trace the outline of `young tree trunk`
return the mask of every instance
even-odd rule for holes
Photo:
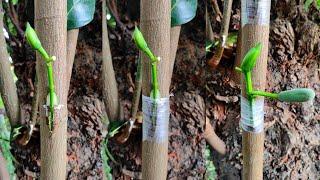
[[[77,43],[79,31],[79,29],[72,29],[67,31],[67,74],[66,89],[69,91],[70,82],[72,73],[72,69],[73,67],[76,50]]]
[[[66,46],[67,34],[67,0],[37,0],[35,3],[35,27],[43,46],[47,51],[49,55],[56,56],[56,61],[53,62],[53,68],[55,87],[55,91],[59,100],[60,108],[55,108],[53,129],[50,133],[45,108],[43,107],[46,103],[46,98],[48,91],[47,75],[45,62],[37,52],[37,65],[36,69],[38,74],[39,92],[46,92],[40,94],[39,100],[41,136],[41,175],[40,179],[53,180],[66,178],[66,169],[67,159],[66,155],[67,147],[67,96],[68,94],[65,83],[67,76]]]
[[[3,180],[9,180],[10,178],[10,177],[9,173],[7,169],[5,157],[4,159],[3,155],[1,151],[1,147],[0,149],[0,179]]]
[[[161,97],[168,97],[171,80],[172,69],[170,66],[172,60],[170,54],[170,32],[171,6],[170,1],[148,0],[141,0],[140,16],[141,26],[141,30],[150,48],[154,53],[157,56],[161,57],[161,60],[158,64],[158,78]],[[143,140],[142,155],[142,178],[148,180],[159,180],[166,179],[167,175],[168,145],[168,140],[158,143],[153,141]],[[145,55],[141,55],[142,59],[143,76],[142,93],[146,96],[150,96],[151,82],[151,75],[150,60]]]
[[[10,123],[12,127],[18,124],[19,124],[20,119],[20,108],[17,91],[16,85],[14,81],[13,74],[11,71],[11,65],[9,61],[9,56],[3,30],[3,17],[2,0],[0,3],[0,47],[0,53],[2,60],[1,58],[0,65],[0,93],[2,97],[5,107],[7,115],[10,120]]]
[[[242,2],[242,41],[241,57],[243,58],[250,48],[254,47],[257,43],[262,42],[262,50],[255,67],[253,70],[252,75],[253,88],[255,89],[265,91],[268,53],[269,25],[270,8],[271,0],[267,1],[261,1],[259,5],[255,4],[256,8],[263,6],[263,11],[259,8],[257,12],[256,16],[252,16],[245,5],[246,1]],[[250,132],[244,130],[242,136],[243,169],[242,175],[242,179],[251,180],[263,180],[263,162],[264,140],[264,131],[256,132]],[[243,79],[242,82],[242,96],[246,98],[246,86]],[[254,101],[256,102],[260,101],[264,102],[264,98],[260,97],[256,97]],[[250,21],[251,16],[255,18],[259,16],[259,20]],[[252,112],[254,116],[258,116],[260,114]],[[249,18],[243,17],[244,15],[249,17]],[[247,20],[244,22],[244,18]]]
[[[109,44],[108,32],[106,18],[106,0],[103,0],[102,19],[102,41],[103,39],[102,46],[103,57],[102,64],[102,69],[103,91],[104,101],[106,108],[107,114],[110,121],[114,121],[118,120],[120,111],[118,92],[117,83],[115,77],[115,73],[113,67],[112,61],[112,57]]]

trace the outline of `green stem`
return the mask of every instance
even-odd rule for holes
[[[246,89],[247,95],[249,95],[250,97],[250,95],[253,90],[252,80],[251,76],[251,72],[245,72],[244,75],[245,75],[246,85]]]
[[[157,93],[159,89],[159,86],[157,78],[157,63],[153,62],[155,63],[152,63],[152,71],[151,69],[152,77],[152,89],[154,93],[153,94],[154,97],[152,98],[156,99],[158,99],[156,98],[160,96]]]
[[[277,99],[278,98],[278,94],[277,93],[273,93],[262,91],[257,91],[255,90],[251,92],[250,95],[255,96],[262,96],[274,99]]]
[[[47,68],[48,78],[49,88],[50,104],[50,115],[51,121],[53,120],[54,108],[54,99],[55,97],[54,86],[53,71],[52,62],[48,62],[50,63],[47,63]]]
[[[45,50],[45,49],[41,47],[41,48],[38,49],[38,51],[45,60],[47,62],[49,62],[51,58],[49,56]]]

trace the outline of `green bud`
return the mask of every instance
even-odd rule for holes
[[[28,22],[26,26],[27,27],[26,30],[25,34],[27,41],[31,47],[35,50],[38,50],[43,47],[42,46],[40,41],[35,31]]]
[[[315,95],[315,92],[313,90],[306,88],[296,88],[298,89],[294,89],[280,92],[278,95],[278,99],[281,101],[290,102],[305,102],[314,99]]]
[[[138,28],[137,26],[136,26],[134,31],[132,37],[137,47],[149,57],[152,61],[156,61],[156,57],[153,54],[149,48],[144,38],[142,33],[141,32]]]
[[[148,46],[141,32],[138,28],[137,26],[136,26],[134,31],[132,37],[136,45],[141,51],[146,51],[144,50],[148,49]]]
[[[241,66],[242,73],[243,72],[249,72],[253,70],[251,69],[253,69],[260,54],[261,53],[262,45],[263,44],[259,43],[257,45],[249,50],[243,59]]]

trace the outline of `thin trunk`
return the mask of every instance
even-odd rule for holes
[[[262,50],[255,67],[252,73],[252,80],[254,89],[261,90],[265,91],[268,53],[269,25],[270,8],[271,0],[267,1],[262,1],[257,4],[253,4],[253,6],[258,9],[255,15],[250,14],[250,9],[254,7],[248,7],[248,5],[246,1],[241,2],[242,6],[241,8],[242,10],[242,42],[241,55],[242,59],[249,49],[253,47],[260,42],[262,43]],[[242,136],[243,169],[242,175],[242,179],[251,180],[263,180],[263,162],[264,140],[264,131],[256,132],[252,132],[244,130]],[[242,82],[242,96],[246,98],[246,86],[243,79]],[[258,102],[262,102],[262,107],[264,99],[262,97],[258,97],[253,101]],[[255,114],[252,116],[259,116],[258,113],[253,112],[252,108],[249,113]],[[260,7],[263,6],[263,10],[256,7]],[[251,20],[250,18],[258,18],[258,19]],[[260,109],[257,107],[253,109]],[[243,108],[246,112],[248,110]],[[253,104],[254,107],[257,104]],[[248,17],[243,17],[244,15]]]
[[[217,136],[208,118],[206,118],[206,124],[205,128],[204,137],[209,144],[214,149],[219,153],[223,155],[226,153],[226,146],[224,142]]]
[[[116,81],[115,74],[112,62],[112,57],[109,44],[108,32],[106,18],[106,0],[104,0],[103,2],[102,29],[102,35],[103,39],[102,46],[103,58],[102,65],[102,69],[103,91],[104,101],[106,108],[107,114],[110,121],[114,121],[118,120],[119,116],[119,109],[120,109],[118,93],[117,83]]]
[[[214,37],[211,23],[209,14],[208,13],[207,6],[206,9],[205,14],[206,18],[205,16],[206,20],[206,38],[211,41],[214,41]]]
[[[235,62],[234,67],[240,67],[241,63],[241,57],[242,59],[241,53],[242,49],[241,51],[242,45],[242,28],[240,28],[238,32],[236,52],[236,58]],[[241,82],[241,77],[242,73],[236,72],[235,70],[231,73],[233,73],[234,81],[238,84],[242,83]]]
[[[168,78],[171,83],[171,81],[172,75],[175,62],[176,55],[178,47],[179,40],[181,28],[181,26],[173,26],[175,27],[171,27],[170,32],[170,56],[169,71],[167,71],[171,74],[168,74],[167,78]]]
[[[215,55],[210,59],[208,63],[212,68],[216,68],[218,66],[223,55],[224,49],[226,45],[227,41],[229,26],[231,13],[232,7],[232,0],[226,0],[224,4],[223,16],[222,27],[220,33],[220,42],[217,48]]]
[[[50,55],[54,55],[57,59],[53,63],[53,69],[55,86],[55,90],[60,105],[55,110],[53,124],[54,128],[52,132],[49,131],[48,121],[46,115],[46,111],[43,107],[46,103],[46,98],[48,90],[47,75],[45,62],[37,52],[37,70],[39,86],[38,87],[38,92],[46,92],[40,94],[39,100],[41,136],[41,175],[40,179],[53,180],[66,178],[66,169],[67,159],[66,155],[67,147],[67,98],[68,92],[65,85],[67,74],[66,75],[67,69],[66,53],[67,45],[67,8],[67,0],[37,0],[35,3],[35,26],[43,46]]]
[[[66,89],[69,91],[70,82],[71,78],[73,65],[75,56],[77,43],[79,31],[79,29],[72,29],[67,31],[67,74]]]
[[[10,179],[10,175],[7,169],[6,162],[6,161],[1,151],[1,148],[0,151],[0,179],[3,180],[8,180]]]
[[[170,49],[170,24],[171,8],[170,1],[148,0],[141,0],[140,16],[141,24],[141,30],[150,48],[154,53],[157,56],[161,57],[161,60],[158,64],[158,78],[161,97],[168,97],[171,80],[172,70],[172,57]],[[163,142],[158,142],[146,140],[143,141],[142,154],[142,178],[148,180],[150,179],[155,180],[159,180],[166,179],[167,175],[168,146],[167,137]],[[141,55],[142,59],[143,78],[142,93],[146,96],[150,96],[151,82],[151,75],[150,60],[145,55]]]
[[[0,3],[0,54],[2,59],[0,62],[0,91],[5,107],[7,115],[10,120],[10,123],[12,127],[13,127],[20,123],[20,108],[17,91],[16,85],[14,81],[13,74],[11,71],[11,65],[9,61],[9,56],[5,39],[3,31],[3,19],[2,0]]]

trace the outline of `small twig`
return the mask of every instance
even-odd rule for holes
[[[220,10],[219,6],[217,2],[217,0],[210,0],[212,1],[212,5],[214,10],[218,17],[219,16],[221,19],[222,15],[222,14]]]
[[[137,118],[137,114],[140,101],[141,92],[142,84],[142,67],[141,58],[138,58],[137,66],[137,70],[135,80],[135,87],[133,96],[131,114],[131,118],[129,119],[129,123],[127,123],[125,128],[124,133],[122,133],[120,137],[117,138],[119,142],[120,141],[122,143],[126,142],[130,135],[134,125]]]
[[[111,1],[107,1],[107,5],[110,11],[113,15],[117,24],[123,32],[128,33],[126,34],[131,34],[131,33],[127,28],[121,21],[119,17],[119,15],[116,4],[114,0],[109,0]],[[105,18],[104,16],[103,18]]]
[[[224,12],[223,16],[222,27],[220,33],[220,42],[218,46],[217,50],[215,54],[208,62],[208,63],[212,68],[216,68],[218,66],[223,55],[224,49],[225,48],[228,35],[228,32],[230,20],[232,7],[232,0],[226,0],[224,6]]]
[[[9,8],[8,5],[5,9],[6,14],[8,15],[16,29],[20,38],[24,38],[24,32],[20,26],[18,16],[13,5],[11,1],[9,1]]]

